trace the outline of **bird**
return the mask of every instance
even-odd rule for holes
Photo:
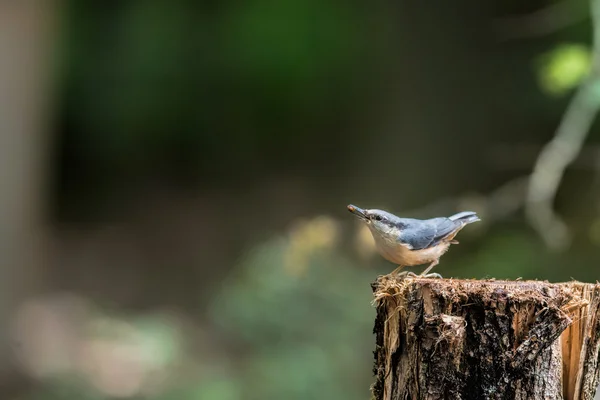
[[[459,244],[454,238],[466,225],[480,220],[476,213],[471,211],[463,211],[448,217],[441,217],[422,220],[410,218],[402,218],[383,210],[375,209],[362,209],[354,205],[347,205],[348,210],[366,224],[374,239],[377,250],[382,257],[399,266],[390,275],[418,276],[411,272],[398,272],[403,268],[431,263],[420,276],[429,278],[434,277],[441,278],[441,275],[436,273],[428,274],[431,269],[439,264],[439,260],[448,250],[451,244]]]

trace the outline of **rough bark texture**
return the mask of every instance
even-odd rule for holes
[[[415,399],[547,399],[592,400],[599,380],[600,322],[600,285],[571,282],[559,284],[535,281],[488,281],[412,278],[401,280],[383,275],[373,286],[377,311],[374,332],[376,336],[375,368],[376,381],[372,387],[373,397],[378,400]]]

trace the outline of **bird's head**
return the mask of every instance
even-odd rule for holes
[[[373,234],[378,234],[382,236],[397,236],[402,227],[398,217],[385,211],[376,209],[362,209],[353,205],[347,205],[348,210],[356,216],[367,225]]]

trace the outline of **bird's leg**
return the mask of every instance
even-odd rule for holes
[[[396,269],[391,272],[390,275],[393,275],[400,274],[400,270],[405,266],[399,265]]]
[[[439,259],[437,259],[433,261],[424,272],[420,274],[420,277],[434,278],[440,278],[441,280],[442,276],[441,275],[436,273],[428,274],[429,271],[434,267],[439,264]]]
[[[460,243],[456,240],[452,240],[448,243],[453,244],[458,244]]]

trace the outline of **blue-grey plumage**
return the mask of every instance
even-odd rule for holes
[[[421,275],[426,275],[433,267],[439,263],[439,259],[449,248],[450,244],[459,244],[454,239],[457,233],[466,225],[480,220],[475,212],[467,211],[456,214],[449,217],[442,217],[423,220],[408,218],[401,218],[383,210],[371,209],[362,209],[353,205],[349,205],[348,210],[361,219],[367,226],[371,232],[378,252],[387,260],[400,266],[394,272],[404,267],[413,266],[431,263]]]

